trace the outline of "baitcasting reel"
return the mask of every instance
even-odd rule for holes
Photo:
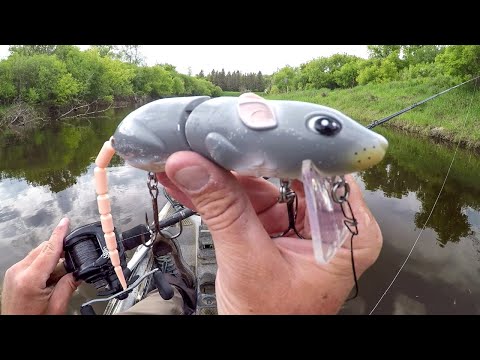
[[[82,226],[74,230],[65,238],[64,242],[65,260],[64,264],[67,272],[71,272],[77,281],[82,280],[95,286],[98,296],[106,296],[114,294],[121,291],[122,287],[114,271],[114,268],[109,259],[109,255],[100,221],[94,223]],[[120,263],[126,279],[130,277],[130,271],[127,267],[126,256],[125,252],[145,243],[150,239],[151,233],[147,225],[139,225],[121,234],[114,228],[117,241],[117,248],[120,258]],[[128,294],[124,294],[124,299]]]
[[[117,249],[119,253],[120,261],[128,286],[124,291],[115,273],[114,268],[109,258],[109,254],[100,222],[94,222],[77,228],[65,237],[64,242],[65,261],[64,265],[67,272],[72,273],[76,280],[82,280],[89,284],[94,285],[97,290],[97,296],[106,298],[92,300],[82,305],[81,314],[94,314],[91,303],[102,301],[108,301],[114,298],[121,300],[125,299],[132,290],[144,279],[153,274],[154,281],[161,296],[166,300],[170,299],[173,295],[173,289],[164,277],[162,272],[155,269],[145,274],[141,277],[136,276],[130,279],[131,271],[127,266],[126,251],[131,250],[141,245],[151,246],[156,233],[146,224],[137,226],[120,234],[115,228],[114,230],[117,241]],[[163,229],[173,225],[195,214],[192,210],[185,208],[158,222],[158,228]]]

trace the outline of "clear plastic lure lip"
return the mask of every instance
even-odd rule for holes
[[[334,201],[332,197],[333,181],[332,177],[323,176],[311,160],[304,160],[302,163],[302,179],[304,187],[307,210],[311,233],[314,255],[317,262],[321,264],[328,263],[349,236],[349,232],[347,228],[344,224],[344,216],[340,205]]]

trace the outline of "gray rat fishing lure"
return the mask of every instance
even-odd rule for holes
[[[340,201],[335,195],[339,183],[334,181],[335,177],[366,169],[380,162],[384,156],[389,143],[384,137],[366,128],[335,109],[311,103],[294,101],[266,100],[252,92],[236,97],[225,97],[211,98],[207,96],[182,97],[161,99],[147,104],[130,113],[119,125],[110,142],[116,153],[132,166],[151,172],[163,172],[168,157],[175,152],[184,150],[197,152],[224,168],[248,176],[275,177],[281,179],[281,184],[279,201],[288,204],[289,228],[282,235],[286,235],[291,228],[301,238],[295,227],[296,211],[293,206],[296,195],[289,187],[289,180],[300,179],[304,183],[307,206],[315,257],[319,263],[327,263],[348,236],[348,228],[344,226],[345,209],[340,204],[348,199],[348,185],[343,180],[344,193]]]
[[[242,175],[273,177],[284,179],[301,178],[302,160],[310,159],[324,176],[343,175],[368,168],[378,163],[384,156],[389,143],[384,137],[366,128],[335,109],[315,104],[295,101],[265,100],[252,92],[236,97],[226,97],[210,98],[206,96],[169,98],[154,101],[133,111],[119,125],[113,137],[115,151],[132,166],[149,171],[158,172],[163,171],[167,157],[176,151],[187,150],[197,152],[228,170],[233,170]]]

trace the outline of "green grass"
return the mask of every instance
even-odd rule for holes
[[[268,99],[275,99],[303,101],[316,103],[334,108],[342,112],[364,125],[387,116],[427,98],[453,85],[445,82],[431,79],[427,81],[414,80],[394,82],[383,84],[370,84],[349,89],[335,90],[331,91],[327,89],[302,91],[267,96]],[[453,90],[393,119],[382,126],[397,127],[424,135],[453,142],[460,141],[464,147],[480,149],[480,92],[474,92],[474,88],[469,84]]]
[[[222,96],[234,96],[232,97],[240,96],[241,94],[241,92],[233,91],[223,91]]]

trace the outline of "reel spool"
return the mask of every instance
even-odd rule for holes
[[[67,272],[72,273],[76,280],[82,280],[95,286],[98,296],[108,296],[119,292],[123,290],[122,286],[109,259],[109,255],[101,223],[100,221],[82,226],[72,231],[64,240],[65,261],[64,264]],[[121,234],[115,229],[114,230],[117,241],[117,247],[120,258],[120,264],[122,268],[126,279],[130,277],[130,271],[127,267],[126,255],[126,251],[134,248],[141,244],[145,244],[150,238],[150,231],[146,225],[139,225]],[[128,294],[123,294],[124,299]]]

